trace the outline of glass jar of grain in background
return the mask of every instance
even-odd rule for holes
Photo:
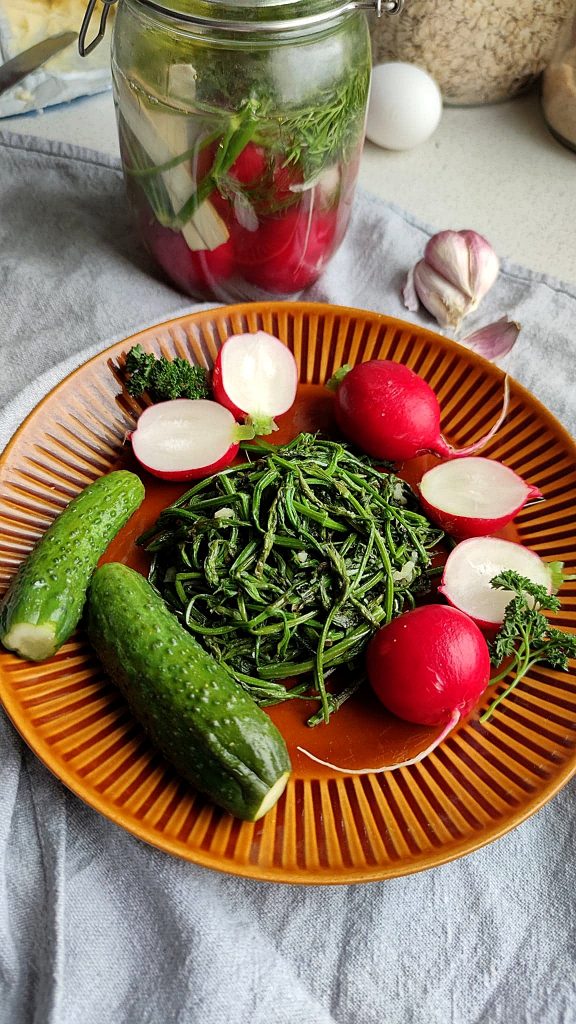
[[[543,112],[548,126],[553,135],[563,144],[576,151],[576,13],[567,23],[559,41],[554,55],[543,76],[542,83],[542,102]]]
[[[433,76],[441,89],[445,103],[453,105],[474,105],[508,100],[526,90],[535,80],[550,60],[565,22],[573,9],[573,0],[439,0],[406,0],[402,15],[384,25],[374,22],[372,34],[374,64],[397,60],[418,64]]]

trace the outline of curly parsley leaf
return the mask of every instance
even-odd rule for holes
[[[140,397],[144,392],[148,393],[153,402],[158,402],[180,398],[198,399],[212,397],[208,372],[205,368],[191,364],[187,360],[177,357],[171,361],[164,357],[156,358],[153,354],[144,352],[141,345],[136,345],[127,354],[124,368],[127,375],[126,389],[133,397]]]
[[[498,666],[507,661],[505,668],[491,681],[492,685],[499,682],[512,672],[515,676],[510,684],[481,717],[482,723],[487,720],[501,701],[513,690],[536,662],[547,664],[558,670],[567,670],[569,658],[576,658],[576,634],[570,634],[551,626],[543,611],[558,611],[561,603],[556,596],[548,593],[545,588],[511,570],[505,570],[490,581],[493,588],[511,591],[514,595],[506,607],[503,624],[495,638],[489,645],[492,664]],[[554,563],[555,580],[559,581],[560,563]]]

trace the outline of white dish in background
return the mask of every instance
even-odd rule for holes
[[[104,43],[87,58],[81,58],[75,45],[68,46],[39,69],[0,97],[0,118],[41,110],[47,107],[104,91],[111,87],[109,42]],[[86,6],[86,0],[62,0],[56,5],[47,0],[0,0],[0,64],[5,62],[28,48],[50,36],[69,30],[79,31]]]

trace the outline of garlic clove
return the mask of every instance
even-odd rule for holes
[[[424,259],[436,272],[471,299],[473,295],[470,271],[470,254],[467,240],[462,236],[466,233],[450,230],[446,230],[437,233],[430,238],[424,250]]]
[[[462,343],[487,359],[492,360],[502,357],[512,350],[522,327],[516,321],[509,321],[505,315],[499,320],[484,327],[474,332],[466,338],[462,339]]]
[[[419,308],[419,301],[414,282],[414,266],[409,271],[403,291],[404,304],[407,309],[412,312],[416,312]]]
[[[474,309],[493,286],[497,278],[500,267],[498,258],[491,245],[483,236],[471,230],[466,230],[458,233],[464,238],[469,251],[470,271],[470,294],[474,302]]]
[[[241,227],[250,232],[255,232],[259,226],[259,222],[258,217],[250,200],[244,193],[239,191],[234,193],[232,201],[235,217]]]
[[[460,290],[442,276],[423,259],[416,264],[413,274],[414,286],[417,295],[421,302],[442,327],[458,328],[462,320],[471,309],[471,300]]]

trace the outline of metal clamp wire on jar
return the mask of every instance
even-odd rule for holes
[[[296,18],[257,22],[230,21],[173,11],[151,0],[139,0],[144,6],[166,17],[182,22],[238,32],[253,32],[257,27],[257,31],[270,32],[295,28],[303,28],[327,22],[344,14],[357,10],[371,10],[378,18],[383,14],[394,16],[401,13],[405,0],[348,0],[327,10]],[[103,4],[98,32],[90,43],[85,42],[97,0],[89,0],[79,33],[78,47],[81,57],[87,56],[94,50],[104,37],[108,15],[112,7],[119,0],[100,0]]]

